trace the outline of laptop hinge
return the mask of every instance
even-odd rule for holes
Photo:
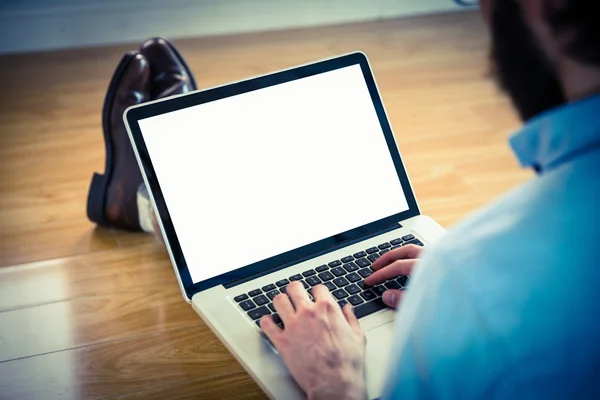
[[[342,242],[332,247],[310,255],[270,269],[261,272],[235,281],[229,282],[223,285],[227,289],[231,288],[277,271],[303,262],[317,257],[354,244],[380,235],[400,228],[403,226],[399,223],[395,223],[383,229],[355,239]]]

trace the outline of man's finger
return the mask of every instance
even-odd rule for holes
[[[269,339],[278,350],[278,346],[280,335],[283,334],[283,330],[273,321],[272,316],[268,315],[269,316],[263,316],[260,320],[260,326],[263,332]]]
[[[273,300],[273,302],[275,309],[285,324],[295,313],[294,307],[288,296],[285,294],[278,294]]]
[[[375,272],[371,275],[366,278],[364,282],[369,286],[373,286],[381,283],[389,279],[395,278],[404,275],[410,275],[417,261],[416,259],[408,259],[406,260],[399,260],[395,261],[391,264]]]
[[[384,292],[382,298],[383,302],[388,306],[392,308],[397,308],[401,300],[405,293],[403,291],[392,289],[391,289]]]
[[[333,297],[330,292],[328,288],[323,285],[316,285],[316,286],[312,288],[312,295],[316,302],[317,301],[334,301]]]
[[[347,321],[352,328],[355,332],[360,334],[362,332],[360,326],[359,322],[354,313],[354,310],[352,305],[348,303],[342,309],[342,311]]]
[[[388,252],[375,261],[372,266],[373,270],[378,270],[398,260],[409,259],[414,259],[418,258],[423,248],[423,247],[411,244]]]
[[[308,296],[308,292],[306,291],[301,283],[296,280],[288,285],[286,292],[297,310],[301,305],[307,306],[313,303]]]

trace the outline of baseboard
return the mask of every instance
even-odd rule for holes
[[[195,37],[317,26],[403,17],[432,13],[449,12],[464,9],[450,0],[194,0],[89,0],[85,1],[67,0],[46,1],[38,0],[0,2],[0,54],[126,43],[140,41],[152,36],[163,36],[172,38]]]

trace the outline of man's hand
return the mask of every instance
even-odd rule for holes
[[[386,253],[374,262],[372,266],[375,272],[365,279],[365,284],[369,286],[375,286],[389,279],[405,275],[410,275],[423,248],[412,244],[391,251]],[[404,293],[403,291],[393,289],[389,289],[383,294],[382,298],[385,304],[393,308],[397,307]]]
[[[288,286],[287,295],[281,294],[275,297],[273,301],[276,310],[284,323],[284,330],[280,329],[273,321],[271,316],[266,316],[261,319],[261,328],[279,352],[293,377],[310,399],[365,399],[367,395],[364,380],[364,372],[366,340],[350,304],[341,309],[326,287],[321,285],[315,286],[312,291],[314,302],[310,300],[308,294],[299,282],[293,282]]]

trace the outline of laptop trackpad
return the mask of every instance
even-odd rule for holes
[[[394,328],[395,324],[392,321],[385,324],[381,325],[366,332],[367,344],[367,359],[366,378],[370,398],[376,398],[382,395],[385,380],[394,340]]]
[[[392,321],[385,324],[381,325],[366,332],[367,344],[367,353],[379,361],[386,362],[389,358],[389,354],[393,346],[394,334],[394,323]]]

